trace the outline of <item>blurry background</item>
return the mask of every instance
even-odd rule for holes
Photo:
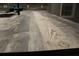
[[[79,3],[20,3],[19,6],[20,10],[45,10],[51,13],[65,18],[69,19],[78,23],[79,21],[78,22],[79,18]],[[0,9],[1,13],[4,12],[9,12],[15,10],[13,9],[17,9],[17,3],[0,3]]]

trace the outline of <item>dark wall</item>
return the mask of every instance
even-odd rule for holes
[[[79,3],[76,4],[75,14],[75,18],[79,18]]]
[[[60,14],[60,7],[61,3],[52,3],[47,5],[50,7],[48,7],[48,11],[51,13],[59,16]]]
[[[40,10],[43,9],[47,9],[47,4],[45,3],[29,3],[26,5],[29,5],[29,8],[25,7],[28,9],[36,9]],[[43,8],[41,8],[41,5],[43,5]]]
[[[0,3],[0,11],[4,11],[8,9],[3,7],[5,6],[3,5],[8,5],[5,3]]]

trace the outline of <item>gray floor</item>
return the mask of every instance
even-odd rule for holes
[[[20,16],[19,16],[15,19],[19,19],[20,24],[16,26],[18,28],[15,30],[4,31],[0,33],[0,52],[22,52],[33,51],[37,51],[48,50],[59,49],[64,48],[62,49],[71,48],[79,48],[79,39],[78,41],[79,35],[79,28],[78,26],[79,24],[72,22],[62,18],[49,13],[45,11],[34,11],[30,10],[32,11],[22,11]],[[56,38],[53,37],[51,41],[50,37],[53,36],[55,35],[53,34],[54,35],[50,34],[50,30],[51,28],[57,33]],[[60,35],[58,38],[57,34],[58,35],[61,34],[61,38]]]

